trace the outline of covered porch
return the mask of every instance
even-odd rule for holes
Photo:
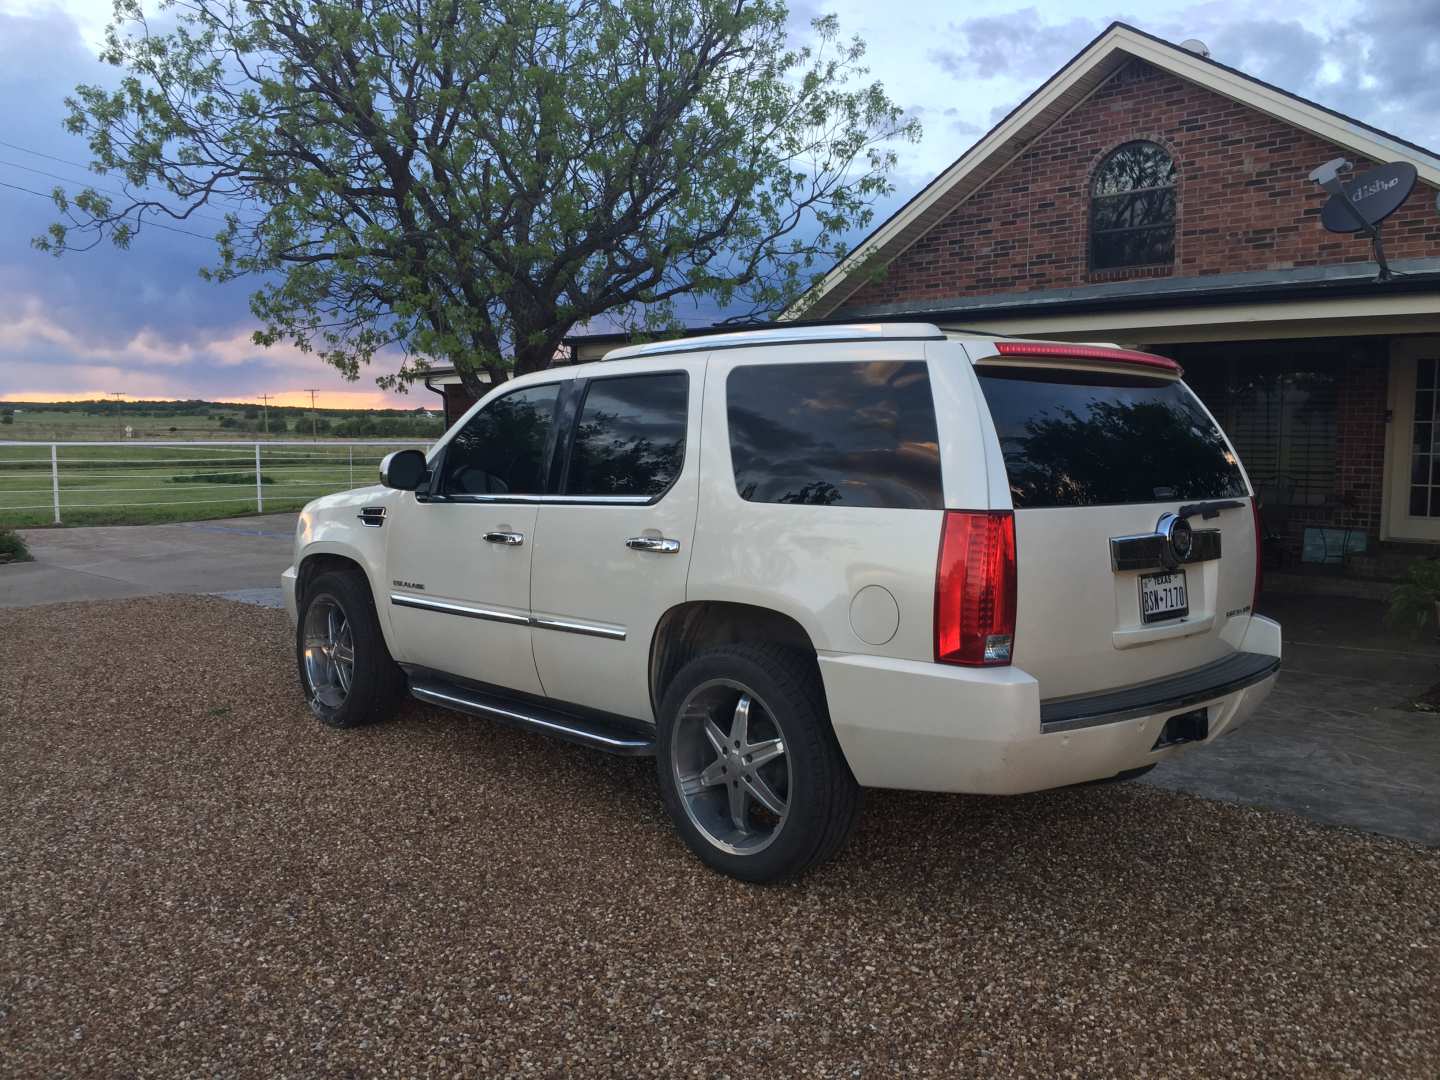
[[[1368,263],[1113,284],[843,309],[836,316],[855,319],[924,318],[950,330],[1121,344],[1170,356],[1183,364],[1187,381],[1211,409],[1236,446],[1262,501],[1268,589],[1384,599],[1413,560],[1440,555],[1440,259],[1423,259],[1394,267],[1406,276],[1381,284]]]
[[[1187,380],[1213,412],[1237,448],[1261,500],[1267,579],[1271,589],[1383,598],[1413,559],[1440,554],[1440,468],[1432,451],[1440,337],[1382,335],[1195,343],[1155,347],[1183,364]]]

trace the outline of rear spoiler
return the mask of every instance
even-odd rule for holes
[[[1150,353],[1113,347],[1049,342],[1032,342],[1016,340],[993,342],[998,358],[1013,358],[1017,360],[1069,360],[1111,365],[1143,367],[1149,369],[1148,373],[1178,378],[1183,375],[1183,370],[1177,362],[1169,358]],[[976,363],[985,363],[987,358],[978,358]],[[992,362],[997,358],[988,358]]]

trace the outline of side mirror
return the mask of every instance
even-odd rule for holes
[[[384,486],[400,490],[413,491],[419,488],[427,479],[427,463],[424,454],[415,449],[407,449],[389,453],[382,459],[379,469],[379,480]]]

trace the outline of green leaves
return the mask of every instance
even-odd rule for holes
[[[1416,559],[1408,568],[1405,581],[1394,590],[1390,596],[1386,619],[1389,625],[1416,633],[1423,631],[1437,616],[1436,604],[1440,602],[1440,559]]]
[[[57,253],[106,239],[124,247],[151,222],[226,211],[209,279],[256,278],[257,343],[294,342],[355,379],[381,349],[400,353],[402,374],[430,358],[494,377],[546,366],[574,325],[608,315],[647,335],[673,328],[673,305],[684,297],[710,300],[743,315],[772,315],[799,296],[843,251],[842,236],[868,223],[874,199],[888,192],[895,140],[918,138],[919,130],[865,74],[862,42],[842,39],[834,16],[815,20],[810,45],[788,49],[785,7],[775,0],[458,0],[271,3],[181,0],[166,7],[175,29],[155,33],[133,0],[121,0],[103,57],[127,72],[116,90],[80,86],[68,101],[67,129],[88,137],[97,172],[118,171],[136,195],[128,201],[56,197],[62,219],[37,245]]]

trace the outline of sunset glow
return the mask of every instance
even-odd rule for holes
[[[442,408],[440,397],[422,388],[420,392],[407,395],[388,394],[379,390],[334,391],[322,390],[315,395],[315,408],[341,410],[397,409],[412,410],[419,408],[438,410]],[[185,400],[181,398],[146,395],[114,394],[101,391],[65,391],[36,389],[0,393],[0,402],[28,402],[37,403],[90,401],[159,402]],[[268,404],[275,407],[311,408],[311,400],[308,392],[296,390],[271,395]],[[222,404],[264,405],[259,396],[224,396],[206,399]]]

